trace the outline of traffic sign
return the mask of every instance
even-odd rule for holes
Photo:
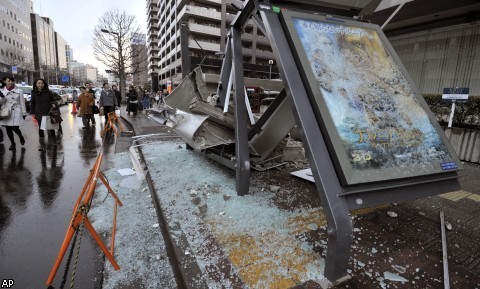
[[[61,81],[64,82],[69,82],[70,80],[70,76],[66,75],[64,75],[61,77]]]
[[[456,87],[458,88],[444,88],[442,96],[442,101],[445,102],[465,102],[468,100],[469,96],[469,88],[460,88]]]
[[[12,69],[12,74],[17,74],[18,70],[17,72],[17,66],[12,66],[11,71]]]

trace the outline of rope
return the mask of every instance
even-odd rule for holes
[[[70,249],[65,268],[64,273],[60,287],[60,289],[64,289],[67,279],[68,272],[70,267],[71,260],[73,255],[73,252],[78,234],[78,227],[75,231],[75,234]]]
[[[80,233],[80,235],[78,243],[77,243],[75,256],[72,273],[71,272],[70,289],[72,289],[74,288],[74,286],[76,272],[79,256],[81,242],[83,230],[82,228],[82,224],[80,224],[78,228],[78,230]]]

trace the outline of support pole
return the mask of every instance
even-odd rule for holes
[[[405,3],[406,2],[402,3],[396,8],[396,9],[384,23],[381,27],[382,31],[384,28],[399,11],[404,5]]]
[[[228,112],[230,100],[231,91],[233,78],[233,70],[230,71],[232,72],[230,72],[227,84],[225,97],[223,99],[223,113],[225,114]]]
[[[454,114],[456,108],[456,104],[455,100],[452,100],[452,104],[451,111],[449,119],[448,126],[449,128],[452,127]]]
[[[442,247],[443,266],[444,278],[444,288],[446,289],[450,289],[449,279],[448,258],[447,251],[446,234],[445,230],[444,213],[442,209],[440,212],[441,229]]]
[[[249,193],[250,181],[250,164],[247,126],[244,84],[243,69],[243,62],[242,47],[241,32],[239,28],[232,27],[230,31],[232,36],[231,44],[232,50],[232,57],[234,82],[235,94],[234,92],[235,108],[235,131],[236,171],[236,181],[237,195],[242,196]]]
[[[229,95],[231,84],[230,80],[232,77],[232,60],[231,62],[232,57],[231,40],[230,36],[231,35],[227,36],[227,40],[224,57],[224,61],[223,61],[220,75],[219,84],[217,90],[218,100],[220,106],[224,107],[226,102],[228,105],[227,96],[229,99]]]
[[[86,216],[83,221],[83,222],[85,226],[91,234],[94,239],[97,243],[107,258],[111,263],[115,270],[119,270],[120,268],[118,264],[115,260],[113,256],[104,244],[100,237],[91,224],[88,218]]]

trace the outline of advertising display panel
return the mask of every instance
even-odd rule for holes
[[[433,116],[427,112],[428,108],[382,31],[376,25],[340,18],[287,11],[282,11],[281,19],[317,118],[320,127],[326,139],[330,154],[343,185],[352,185],[417,177],[458,170],[461,164]]]

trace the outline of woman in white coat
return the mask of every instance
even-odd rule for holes
[[[11,143],[10,150],[16,150],[16,145],[13,133],[14,132],[18,135],[21,145],[24,145],[25,140],[19,127],[22,125],[25,118],[27,114],[25,103],[25,101],[22,90],[15,86],[15,79],[11,76],[7,76],[3,78],[5,86],[1,91],[4,96],[4,105],[10,108],[11,112],[11,116],[8,118],[0,120],[0,124],[6,128],[6,132],[9,139]]]

